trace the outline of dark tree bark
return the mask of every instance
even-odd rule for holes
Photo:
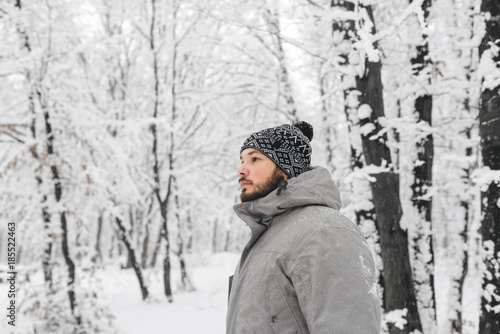
[[[150,267],[154,268],[156,264],[158,255],[160,251],[161,244],[163,233],[163,224],[160,228],[160,230],[158,233],[153,251],[150,262]]]
[[[147,268],[148,251],[149,247],[150,234],[150,230],[149,225],[150,227],[151,220],[148,220],[145,225],[145,235],[142,242],[141,262],[142,267],[143,269]]]
[[[149,250],[150,238],[151,232],[150,232],[152,220],[151,219],[151,213],[153,209],[154,205],[154,201],[153,198],[150,198],[150,202],[146,215],[147,221],[146,219],[145,226],[145,235],[142,242],[141,263],[143,269],[147,268],[148,264],[147,262],[149,254]]]
[[[463,324],[463,311],[462,313],[463,303],[464,285],[468,270],[469,259],[468,256],[467,248],[464,247],[462,254],[461,272],[459,276],[453,278],[454,284],[457,290],[456,292],[458,297],[457,300],[458,305],[454,306],[456,310],[456,319],[451,319],[452,325],[452,330],[458,334],[462,334]],[[469,227],[469,222],[470,204],[466,201],[462,201],[461,205],[463,208],[465,213],[464,218],[464,227],[460,235],[463,245],[468,245],[469,241],[469,235],[468,231]],[[471,156],[472,152],[472,149],[467,149],[467,156]],[[470,169],[465,173],[470,181]],[[468,134],[470,135],[470,131]]]
[[[191,292],[196,290],[191,280],[187,270],[185,255],[184,250],[184,243],[183,238],[181,234],[181,222],[182,221],[178,220],[178,231],[179,231],[176,254],[179,260],[181,278],[182,290]]]
[[[52,288],[52,269],[51,260],[53,241],[53,235],[48,232],[51,224],[51,217],[45,204],[47,200],[47,196],[45,193],[42,197],[42,217],[44,224],[44,228],[47,233],[46,244],[42,258],[42,264],[45,282],[49,284],[49,288]],[[32,115],[32,121],[30,125],[30,129],[33,139],[37,139],[36,120],[36,114],[34,98],[36,94],[35,89],[32,84],[31,87],[29,97],[29,109]],[[34,159],[38,161],[41,165],[34,172],[37,183],[38,189],[42,189],[43,181],[41,173],[42,168],[36,144],[29,149]],[[18,25],[17,31],[23,42],[23,47],[27,52],[31,52],[31,45],[28,34],[20,27]],[[31,85],[32,74],[29,70],[26,73],[26,79]],[[22,4],[21,0],[16,0],[15,6],[20,10],[22,9]]]
[[[165,257],[163,263],[163,271],[164,291],[169,303],[173,301],[171,285],[171,280],[170,245],[168,223],[168,214],[167,210],[170,198],[172,183],[172,175],[169,176],[165,197],[161,196],[162,188],[162,183],[160,177],[160,160],[158,151],[159,139],[157,131],[156,123],[153,123],[150,128],[153,139],[153,145],[152,150],[154,162],[153,160],[154,195],[158,202],[160,209],[162,223],[161,231],[157,241],[152,261],[156,262],[157,251],[160,247],[162,238],[166,241],[165,246]],[[149,38],[150,47],[153,57],[154,94],[153,109],[153,118],[156,119],[159,115],[160,93],[160,70],[158,60],[158,51],[156,45],[155,32],[157,28],[156,15],[157,15],[156,0],[151,0],[152,8]],[[172,168],[172,152],[170,149],[169,154],[169,168]],[[173,65],[175,68],[175,59]]]
[[[500,262],[500,181],[496,180],[490,183],[481,196],[482,210],[481,232],[485,254],[484,258],[486,269],[482,282],[483,292],[481,302],[480,333],[485,334],[500,333],[500,294],[500,272],[499,268]],[[484,167],[494,171],[500,172],[500,85],[495,87],[483,87],[481,93],[481,102],[479,113],[482,158]],[[479,49],[480,55],[483,62],[489,58],[495,63],[496,70],[500,70],[500,54],[493,52],[490,43],[498,44],[500,37],[500,3],[496,0],[482,0],[481,11],[489,19],[486,23],[486,32]]]
[[[408,308],[406,329],[401,330],[394,326],[389,326],[390,334],[409,333],[415,330],[421,330],[421,326],[414,289],[408,249],[408,233],[399,226],[402,212],[399,196],[399,181],[398,176],[394,171],[384,172],[373,175],[377,181],[371,183],[371,187],[380,235],[381,253],[383,262],[385,287],[384,292],[384,299],[387,312],[398,309]],[[378,132],[383,129],[377,119],[384,116],[381,79],[380,75],[381,63],[366,62],[367,75],[357,80],[358,89],[362,92],[359,103],[370,105],[373,111],[370,117],[360,121],[362,126],[369,123],[375,125],[374,130],[366,135],[362,135],[363,149],[367,165],[383,166],[392,164],[386,136],[378,136]],[[376,139],[370,139],[373,135]]]
[[[413,193],[412,201],[414,207],[418,213],[418,220],[415,227],[416,233],[413,240],[414,244],[415,261],[422,262],[426,272],[425,275],[418,275],[425,278],[421,281],[415,280],[415,285],[417,292],[417,297],[423,309],[427,309],[426,310],[436,326],[436,320],[434,276],[434,260],[432,226],[432,199],[429,195],[429,190],[432,185],[432,174],[434,147],[432,133],[416,142],[417,159],[414,163],[414,181],[411,188]],[[420,77],[431,64],[429,53],[429,49],[426,34],[422,34],[422,44],[417,46],[416,55],[411,61],[413,68],[413,76]],[[426,123],[432,127],[432,115],[433,97],[429,94],[422,94],[417,97],[414,104],[417,123]],[[422,10],[424,14],[424,19],[427,20],[431,4],[431,0],[425,0],[422,4]],[[426,290],[427,286],[431,292],[430,297],[426,298],[428,293],[419,294],[420,290]],[[431,83],[430,78],[422,78],[429,84]],[[430,230],[429,234],[421,231]],[[424,228],[425,224],[429,228]]]
[[[389,323],[389,330],[390,334],[409,333],[415,330],[423,331],[418,311],[409,257],[407,232],[400,227],[400,222],[402,211],[399,195],[399,177],[393,170],[374,174],[375,181],[370,184],[372,192],[380,237],[381,253],[383,262],[385,287],[384,292],[384,299],[387,312],[399,309],[407,309],[407,323],[402,330]],[[391,167],[391,157],[386,135],[378,135],[383,128],[378,121],[379,117],[384,117],[384,108],[381,75],[381,62],[372,62],[365,58],[365,74],[361,77],[356,77],[356,87],[361,94],[359,98],[359,106],[368,105],[371,110],[369,117],[360,119],[360,126],[372,125],[373,129],[370,133],[362,134],[362,145],[366,164],[383,167]],[[365,7],[373,22],[371,5]]]
[[[177,223],[177,250],[175,253],[179,260],[181,276],[181,282],[183,290],[191,292],[196,290],[189,276],[187,269],[185,255],[185,250],[182,223],[180,215],[180,206],[179,199],[177,194],[178,190],[177,184],[177,180],[178,179],[174,178],[174,182],[175,186],[174,188],[176,193],[174,197],[175,197],[175,202],[176,208],[175,215]]]
[[[360,135],[360,121],[357,114],[360,101],[354,102],[357,100],[358,88],[355,80],[344,75],[341,78],[344,86],[352,86],[343,90],[344,98],[344,112],[346,117],[349,135],[350,147],[350,166],[353,171],[364,168],[365,164],[363,153],[362,141]],[[372,194],[366,194],[366,200],[370,201],[371,205],[371,209],[356,209],[355,213],[356,223],[359,227],[367,222],[374,222],[377,235],[373,236],[375,242],[379,241],[380,233],[378,226],[376,212]],[[344,40],[350,39],[350,32],[355,32],[355,26],[354,21],[334,21],[332,26],[333,32],[337,31],[341,31],[345,33]],[[353,11],[355,7],[353,3],[336,0],[332,0],[331,6],[340,6],[349,11]],[[383,268],[379,268],[380,270],[378,281],[381,291],[385,291],[385,282],[383,272]],[[349,63],[348,54],[343,54],[342,56],[347,64]],[[385,297],[382,295],[382,307],[385,308]]]
[[[66,211],[59,212],[60,216],[61,230],[62,231],[61,238],[62,250],[65,261],[68,268],[68,283],[67,281],[68,296],[72,313],[75,318],[76,322],[79,326],[82,324],[81,316],[78,307],[74,288],[75,284],[75,265],[69,252],[67,220],[66,220]],[[49,111],[47,110],[42,92],[38,89],[38,98],[44,112],[45,128],[47,136],[46,144],[49,157],[54,156],[54,148],[53,143],[54,139],[54,135],[50,121]],[[54,192],[56,201],[59,203],[62,197],[62,189],[58,166],[54,164],[51,167],[52,176],[54,181]]]
[[[32,85],[29,98],[30,102],[30,106],[33,116],[31,127],[33,137],[36,137],[35,115],[34,100],[36,96],[43,112],[46,136],[45,144],[49,161],[54,160],[54,141],[55,137],[50,120],[49,110],[47,104],[47,97],[43,91],[43,85],[41,81],[48,68],[48,64],[44,64],[44,68],[36,85]],[[65,210],[59,212],[61,228],[61,243],[63,255],[68,269],[68,280],[67,285],[68,297],[72,314],[78,326],[82,324],[81,316],[78,307],[74,288],[75,282],[75,265],[69,252],[68,237],[68,232],[66,216]],[[50,260],[52,250],[53,236],[49,234],[49,239],[45,249],[43,258],[44,278],[52,289],[52,274]],[[56,202],[60,203],[62,196],[62,189],[58,166],[53,163],[50,168],[54,185],[54,195]],[[48,230],[51,222],[49,211],[47,206],[43,206],[42,211],[45,230]],[[24,41],[24,47],[31,53],[31,47],[28,35],[23,31],[19,29],[18,30]],[[31,149],[32,156],[39,160],[36,146]],[[22,5],[21,0],[16,0],[16,7],[22,10]],[[41,176],[35,173],[38,185],[42,184]],[[31,85],[30,74],[28,71],[28,79]],[[43,203],[48,199],[44,194]],[[51,37],[49,34],[49,45],[51,42]]]
[[[170,248],[170,243],[168,225],[167,208],[167,204],[169,200],[171,192],[171,185],[172,181],[170,176],[167,189],[167,195],[164,201],[161,201],[162,204],[160,209],[162,220],[161,237],[166,241],[165,246],[165,253],[163,263],[163,274],[164,292],[169,302],[173,302],[173,296],[171,286],[171,271]],[[157,197],[160,196],[158,191]]]
[[[217,238],[218,232],[218,219],[216,218],[213,223],[213,227],[212,244],[212,252],[216,253],[218,250],[218,241],[217,243],[218,236]]]
[[[186,249],[188,253],[191,253],[193,248],[193,224],[191,216],[191,213],[188,209],[186,220],[187,221],[188,233]]]
[[[115,220],[118,226],[120,234],[120,238],[125,245],[127,249],[130,261],[133,268],[138,279],[142,295],[143,301],[147,298],[149,293],[143,277],[141,268],[137,260],[136,254],[134,249],[128,237],[128,234],[120,218],[116,217],[115,216]]]
[[[103,218],[102,213],[100,213],[98,219],[98,226],[96,234],[95,254],[92,259],[94,262],[101,261],[102,261],[102,257],[101,244],[100,246],[101,240],[103,222]]]
[[[127,269],[135,266],[134,263],[136,261],[135,250],[136,247],[133,246],[133,233],[135,224],[135,220],[132,212],[132,208],[130,207],[128,208],[129,212],[129,216],[130,228],[128,231],[127,237],[129,244],[130,242],[130,247],[127,246],[127,261],[125,265],[123,266],[122,264],[122,269]],[[131,249],[134,253],[134,255],[132,255]]]

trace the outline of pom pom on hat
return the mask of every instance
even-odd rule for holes
[[[313,137],[314,134],[312,125],[304,121],[300,121],[294,124],[293,125],[293,126],[299,129],[309,140],[310,141],[312,141]]]

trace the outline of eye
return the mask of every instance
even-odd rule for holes
[[[254,162],[258,160],[260,160],[256,157],[252,157],[252,162]]]

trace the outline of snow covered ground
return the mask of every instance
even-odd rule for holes
[[[225,316],[227,308],[228,277],[233,274],[234,269],[239,258],[239,254],[220,253],[209,256],[195,265],[191,271],[193,282],[197,288],[197,292],[178,292],[174,294],[174,303],[170,303],[164,298],[162,281],[150,281],[152,295],[161,297],[156,300],[148,303],[142,302],[137,281],[132,270],[108,272],[107,276],[114,292],[109,305],[113,313],[116,317],[115,322],[120,334],[132,334],[144,332],[151,333],[202,334],[218,334],[225,333]],[[464,297],[464,319],[463,330],[464,334],[478,334],[477,318],[479,309],[477,292],[480,287],[480,282],[477,277],[470,277],[466,281],[466,291]],[[450,286],[445,268],[437,266],[436,273],[440,278],[436,281],[437,299],[438,334],[450,332],[447,327],[448,311],[447,303]],[[174,272],[172,277],[179,277]]]
[[[153,273],[147,273],[151,298],[146,302],[142,301],[139,285],[132,269],[122,270],[118,268],[109,268],[99,273],[103,287],[100,301],[110,308],[111,313],[115,316],[114,325],[118,334],[127,334],[146,333],[150,334],[163,333],[188,334],[220,334],[225,333],[225,318],[227,307],[228,277],[233,274],[234,269],[239,258],[239,254],[227,253],[218,253],[190,259],[190,272],[193,283],[196,288],[195,292],[174,291],[174,302],[170,304],[164,295],[160,271]],[[464,300],[464,315],[463,334],[478,334],[478,319],[480,280],[474,276],[467,279]],[[437,303],[438,333],[449,333],[448,312],[447,303],[450,285],[447,276],[448,269],[444,266],[436,266],[436,275],[440,278],[436,281]],[[20,314],[16,328],[6,326],[7,320],[4,313],[1,317],[0,333],[25,333],[26,319]],[[7,286],[4,281],[0,286],[0,305],[7,305]],[[178,283],[179,274],[173,261],[174,268],[172,274],[174,290]]]
[[[196,288],[195,292],[175,291],[178,284],[177,278],[180,277],[174,261],[172,275],[174,294],[174,303],[169,303],[163,292],[163,287],[161,271],[153,273],[145,273],[148,277],[150,296],[153,296],[146,302],[142,301],[140,289],[135,275],[132,269],[123,270],[109,267],[105,270],[98,273],[102,286],[100,301],[104,306],[108,306],[111,312],[115,316],[114,327],[118,334],[158,333],[193,334],[218,334],[225,333],[225,317],[227,309],[228,277],[233,274],[240,254],[222,253],[190,259],[191,268],[190,272],[193,283]],[[0,285],[0,304],[3,310],[0,316],[0,334],[14,334],[27,333],[31,321],[18,311],[15,327],[9,326],[5,308],[8,302],[7,294],[8,286],[4,280]],[[24,297],[22,291],[18,291],[17,300],[17,306],[23,303]],[[43,282],[41,275],[35,275],[31,280]],[[3,271],[0,276],[5,276]]]
[[[174,302],[169,304],[163,293],[163,284],[159,279],[161,275],[154,275],[159,278],[151,279],[150,284],[151,295],[156,296],[155,300],[145,303],[141,299],[139,286],[132,270],[112,272],[108,273],[111,296],[109,306],[116,317],[115,322],[120,333],[125,334],[148,333],[148,334],[163,333],[190,334],[218,334],[225,333],[225,316],[227,308],[228,277],[232,274],[239,258],[239,254],[219,253],[209,257],[197,266],[191,269],[192,278],[197,292],[180,292],[174,293]],[[172,277],[179,277],[174,272]]]

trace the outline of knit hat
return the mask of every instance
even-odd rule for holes
[[[240,153],[247,148],[254,148],[266,155],[291,178],[299,175],[309,169],[311,160],[312,149],[310,143],[313,137],[313,127],[307,122],[302,121],[291,125],[286,124],[262,130],[253,134],[247,138],[241,148]]]

